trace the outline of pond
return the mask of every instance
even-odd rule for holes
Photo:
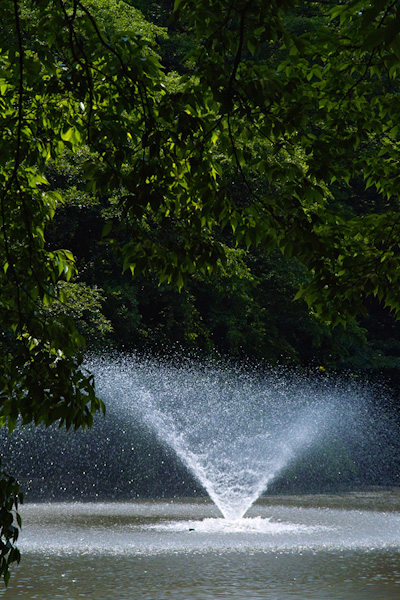
[[[102,600],[168,600],[211,600],[223,598],[254,600],[263,598],[273,600],[341,600],[398,599],[400,595],[400,494],[398,489],[328,496],[273,496],[260,499],[243,518],[235,521],[220,518],[219,510],[207,499],[183,499],[102,503],[52,503],[28,504],[22,507],[23,523],[20,546],[23,556],[21,564],[14,569],[8,589],[0,591],[0,597],[6,599],[76,600],[80,598]]]

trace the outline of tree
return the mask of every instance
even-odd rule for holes
[[[399,295],[398,127],[399,17],[398,2],[310,3],[318,12],[322,28],[296,36],[287,25],[297,4],[289,0],[221,0],[176,0],[174,17],[196,34],[197,44],[183,76],[163,70],[155,40],[166,32],[147,23],[138,11],[116,0],[0,0],[1,22],[0,57],[0,222],[0,278],[1,350],[0,423],[12,430],[17,421],[49,424],[55,422],[74,428],[90,426],[95,412],[105,408],[96,396],[91,376],[82,369],[84,341],[75,324],[72,286],[77,267],[70,249],[48,249],[45,231],[63,197],[48,185],[45,169],[61,160],[64,150],[87,149],[82,175],[91,191],[110,199],[110,217],[103,233],[107,240],[122,239],[123,268],[136,274],[155,270],[161,281],[183,287],[187,274],[210,271],[217,263],[225,264],[227,255],[223,232],[229,229],[245,248],[262,242],[268,251],[278,247],[287,257],[295,255],[310,268],[313,279],[300,293],[324,319],[334,324],[342,323],[363,310],[363,297],[374,295],[399,312]],[[349,185],[356,176],[392,202],[390,211],[345,219],[332,201],[332,184]],[[0,481],[6,504],[2,521],[2,571],[7,580],[9,563],[18,558],[13,545],[15,530],[9,528],[10,507],[18,505],[18,492],[9,479]],[[236,197],[232,189],[232,172],[246,190],[244,197]],[[58,310],[56,306],[70,304],[70,310]]]
[[[398,312],[398,249],[399,224],[397,181],[398,159],[398,70],[399,18],[397,2],[344,2],[338,6],[328,3],[312,3],[325,18],[317,32],[311,32],[299,37],[288,34],[281,16],[294,5],[287,2],[266,3],[256,2],[218,3],[218,10],[213,2],[182,1],[176,3],[179,14],[196,30],[199,41],[203,40],[194,58],[208,89],[220,103],[221,124],[225,134],[223,153],[229,155],[249,189],[253,202],[249,212],[256,223],[247,223],[239,235],[248,236],[250,242],[267,238],[271,246],[277,246],[288,256],[295,255],[308,265],[314,275],[313,281],[300,293],[321,316],[336,324],[362,311],[365,296],[374,295]],[[337,182],[348,187],[356,177],[361,177],[366,188],[374,186],[387,203],[383,212],[347,219],[331,207],[332,185]],[[286,49],[287,55],[278,66],[255,58],[265,44]],[[260,192],[248,173],[263,175],[271,184],[270,190]]]
[[[83,338],[77,330],[73,314],[81,311],[76,302],[69,306],[74,290],[69,284],[76,273],[75,259],[69,249],[51,250],[46,246],[45,229],[63,200],[60,193],[49,187],[45,173],[49,164],[59,162],[66,148],[74,151],[85,145],[91,151],[84,165],[84,174],[92,190],[103,193],[119,189],[117,217],[126,218],[125,268],[138,271],[154,267],[162,278],[181,286],[184,272],[200,268],[205,269],[223,254],[211,234],[211,223],[221,208],[212,204],[216,188],[216,172],[211,169],[208,154],[193,151],[203,138],[201,124],[205,119],[181,108],[185,101],[177,83],[167,80],[153,49],[155,35],[163,32],[146,23],[137,11],[115,1],[16,1],[0,3],[2,14],[1,69],[1,204],[0,275],[2,332],[1,345],[1,423],[12,431],[17,421],[50,424],[54,422],[74,428],[90,426],[95,412],[105,408],[96,396],[92,377],[82,369]],[[2,518],[2,569],[7,581],[9,563],[20,558],[13,545],[17,531],[9,526],[9,516],[20,500],[18,489],[4,480],[5,506]],[[166,239],[162,248],[154,233],[160,230],[162,218],[169,218],[174,228],[173,239]],[[105,17],[113,11],[119,15],[112,28]],[[119,23],[122,8],[129,19]],[[196,215],[188,232],[187,227],[192,213]],[[201,196],[209,197],[202,207]],[[176,111],[175,101],[183,112]]]

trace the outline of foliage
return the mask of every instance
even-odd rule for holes
[[[20,553],[15,544],[18,538],[19,531],[18,527],[21,527],[21,519],[18,510],[19,503],[23,501],[22,493],[20,493],[18,484],[14,479],[6,474],[2,474],[0,481],[0,575],[2,575],[7,586],[10,576],[9,567],[11,563],[20,561]]]
[[[178,13],[195,29],[200,45],[193,58],[202,75],[201,85],[212,91],[213,98],[220,103],[221,127],[216,134],[220,140],[225,136],[223,152],[229,155],[246,182],[252,187],[244,169],[262,173],[278,188],[279,195],[259,194],[251,188],[257,224],[245,223],[250,242],[261,238],[281,248],[286,256],[295,255],[307,264],[314,274],[313,280],[300,293],[318,313],[333,324],[342,323],[363,310],[363,301],[366,296],[375,295],[395,311],[399,309],[397,292],[398,278],[398,203],[397,199],[398,141],[397,69],[398,61],[397,4],[388,2],[373,3],[349,2],[330,9],[328,3],[323,27],[302,37],[290,36],[284,27],[280,12],[292,7],[288,2],[264,3],[222,2],[218,4],[183,0],[175,3]],[[374,186],[380,195],[396,199],[394,211],[347,219],[329,208],[330,186],[335,182],[350,184],[354,176],[361,176],[366,187]],[[275,70],[266,61],[244,60],[246,52],[255,57],[264,44],[278,44],[286,49],[287,56]],[[262,141],[259,153],[253,151],[254,136]]]

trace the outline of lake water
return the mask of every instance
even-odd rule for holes
[[[252,507],[244,519],[232,522],[221,519],[217,509],[206,499],[189,500],[185,499],[104,503],[56,503],[28,504],[22,507],[23,524],[20,545],[23,556],[21,564],[15,568],[7,590],[0,589],[0,597],[5,599],[76,600],[81,598],[97,600],[212,600],[216,599],[323,600],[399,600],[400,594],[400,490],[390,490],[327,496],[266,497]]]

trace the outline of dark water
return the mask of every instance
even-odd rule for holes
[[[166,555],[113,557],[65,555],[51,558],[34,554],[24,557],[24,565],[20,568],[4,598],[26,598],[48,600],[57,598],[70,599],[128,599],[159,600],[171,598],[205,600],[220,598],[288,600],[293,598],[314,600],[333,599],[343,600],[396,599],[400,598],[400,578],[399,553],[392,550],[366,552],[353,550],[344,552],[322,551],[254,553],[171,553]]]
[[[97,504],[34,504],[23,507],[24,528],[21,540],[22,564],[15,569],[7,592],[1,589],[0,596],[6,599],[74,600],[78,599],[147,600],[212,600],[221,598],[287,600],[293,599],[310,600],[391,600],[400,599],[400,498],[396,491],[342,496],[298,497],[265,499],[253,507],[246,518],[233,522],[219,518],[217,509],[209,502],[186,500]]]

